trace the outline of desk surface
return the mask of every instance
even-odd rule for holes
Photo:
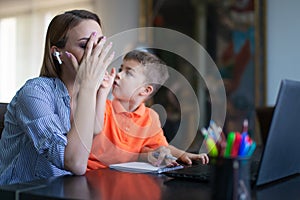
[[[29,184],[20,184],[0,187],[0,199],[28,199],[32,200],[37,199],[86,199],[90,200],[97,199],[105,200],[134,199],[150,200],[179,199],[195,199],[199,200],[204,199],[211,199],[212,192],[210,183],[202,183],[175,179],[169,178],[164,175],[148,174],[140,174],[121,172],[109,169],[93,170],[82,176],[69,176],[57,177],[46,180],[41,180],[33,182]],[[300,176],[296,176],[291,179],[276,184],[268,187],[253,191],[252,199],[282,199],[283,196],[286,199],[295,199],[300,197]]]

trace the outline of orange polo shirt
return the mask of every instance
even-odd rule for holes
[[[106,102],[106,109],[104,119],[104,126],[102,132],[94,137],[91,151],[88,162],[87,170],[100,168],[104,168],[111,164],[124,162],[135,161],[137,160],[143,147],[148,147],[154,149],[163,146],[167,146],[168,144],[162,130],[158,115],[155,111],[147,107],[142,103],[135,112],[127,112],[117,100],[112,101],[108,100]]]

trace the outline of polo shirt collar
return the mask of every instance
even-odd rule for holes
[[[120,113],[129,113],[129,112],[125,110],[125,109],[122,105],[118,100],[113,100],[112,103],[113,108],[115,112],[119,114]],[[146,108],[144,103],[143,103],[133,112],[131,112],[135,115],[141,116],[144,115]]]

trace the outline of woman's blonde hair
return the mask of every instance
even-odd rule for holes
[[[53,55],[51,53],[51,47],[56,46],[59,48],[64,48],[66,43],[68,39],[67,34],[69,30],[78,25],[81,21],[89,19],[96,21],[100,26],[102,28],[101,22],[99,18],[96,14],[86,10],[71,10],[59,15],[55,16],[49,24],[46,36],[45,43],[44,56],[42,66],[40,72],[40,76],[51,77],[60,77],[61,70],[59,64],[56,59],[53,59]]]

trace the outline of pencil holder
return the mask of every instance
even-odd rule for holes
[[[246,157],[228,158],[218,157],[220,158],[211,158],[211,162],[215,165],[215,171],[213,179],[213,187],[212,198],[215,200],[251,200],[250,175],[250,157]]]

